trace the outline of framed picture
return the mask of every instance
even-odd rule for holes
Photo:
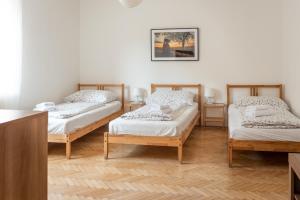
[[[154,61],[199,61],[199,28],[169,28],[167,29],[151,29],[151,60]]]

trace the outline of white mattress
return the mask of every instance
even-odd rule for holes
[[[229,124],[229,130],[230,138],[231,138],[239,140],[250,140],[271,141],[289,141],[300,142],[300,129],[265,129],[249,128],[245,128],[241,125],[242,123],[242,117],[240,112],[238,108],[234,105],[230,105],[229,108],[228,112],[229,120],[228,118]]]
[[[119,118],[114,120],[109,123],[109,131],[111,135],[124,135],[128,134],[138,136],[177,136],[181,134],[188,126],[196,116],[198,112],[198,105],[199,104],[195,103],[191,106],[189,106],[182,111],[174,120],[170,121],[151,121],[131,120],[127,120]]]
[[[120,110],[121,108],[121,103],[118,101],[113,101],[103,106],[85,113],[80,114],[70,118],[65,119],[61,119],[53,118],[49,117],[48,122],[48,132],[51,134],[68,134],[78,129],[88,125],[92,123],[102,119]]]

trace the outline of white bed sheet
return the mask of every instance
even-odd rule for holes
[[[114,120],[109,123],[109,133],[112,135],[124,135],[128,134],[138,136],[177,136],[181,134],[187,127],[190,123],[194,119],[198,112],[198,105],[199,104],[195,103],[191,106],[189,106],[182,111],[174,120],[170,121],[153,121],[131,120],[127,120],[120,118]]]
[[[113,102],[108,103],[103,106],[85,113],[80,114],[70,118],[62,119],[53,118],[49,117],[48,122],[48,132],[52,134],[68,134],[78,129],[88,125],[92,123],[102,119],[120,110],[122,105],[121,102],[117,101],[113,101]]]
[[[242,123],[242,117],[240,112],[238,108],[233,104],[229,106],[228,112],[229,120],[228,118],[229,124],[229,130],[230,138],[236,139],[239,140],[248,140],[269,141],[287,141],[300,142],[300,129],[266,129],[250,128],[246,128],[241,125]]]

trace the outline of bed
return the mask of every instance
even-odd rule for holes
[[[102,106],[72,117],[64,119],[60,119],[54,118],[49,117],[48,122],[48,143],[66,143],[66,158],[69,159],[71,158],[71,143],[76,140],[101,127],[107,124],[112,120],[118,117],[123,114],[124,106],[124,84],[78,84],[78,91],[86,89],[107,90],[112,90],[119,93],[119,97],[117,101],[113,101],[106,104]]]
[[[152,121],[130,120],[125,120],[121,118],[117,118],[109,123],[109,132],[104,133],[104,158],[108,160],[109,148],[109,144],[130,144],[141,145],[160,146],[177,147],[178,151],[178,158],[179,162],[182,162],[183,146],[195,126],[201,122],[201,85],[198,84],[192,85],[164,84],[151,84],[151,93],[153,93],[159,89],[164,89],[168,88],[174,90],[188,89],[195,90],[196,94],[194,99],[194,103],[186,108],[171,121]]]
[[[238,109],[233,103],[234,99],[233,94],[234,90],[242,90],[247,91],[248,95],[253,96],[271,95],[275,95],[282,99],[283,99],[283,88],[281,84],[276,85],[227,85],[227,93],[228,115],[228,157],[229,167],[232,167],[233,157],[233,150],[260,151],[283,152],[300,152],[300,129],[297,128],[293,129],[272,129],[250,128],[246,128],[242,126],[242,118],[241,114]],[[263,94],[264,92],[268,94]],[[269,92],[272,91],[272,94]]]

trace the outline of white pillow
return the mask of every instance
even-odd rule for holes
[[[80,90],[64,98],[64,101],[67,102],[79,102],[98,103],[108,103],[117,100],[117,96],[112,92],[111,91],[97,90]]]
[[[235,105],[240,107],[243,106],[263,105],[269,105],[276,108],[279,108],[288,110],[289,108],[287,104],[284,101],[277,97],[269,96],[245,96],[243,97],[239,97],[235,103],[234,103]]]
[[[156,90],[152,95],[147,98],[146,103],[146,104],[151,105],[149,104],[168,105],[193,105],[195,94],[192,93],[192,92],[184,90],[175,90],[177,91],[169,90]]]

